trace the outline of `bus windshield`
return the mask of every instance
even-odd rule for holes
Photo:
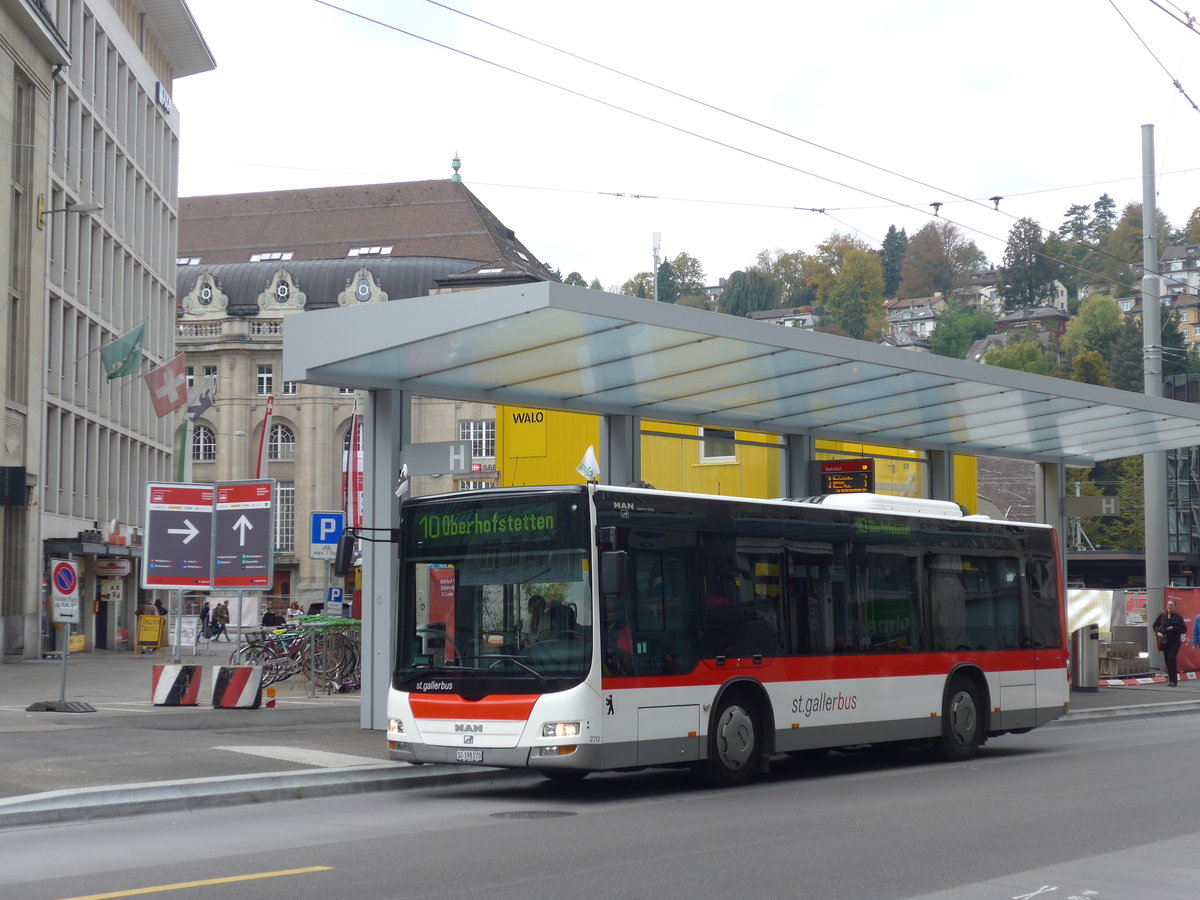
[[[590,666],[593,622],[588,557],[588,517],[586,499],[582,491],[498,495],[479,492],[410,501],[405,506],[401,543],[402,566],[395,687],[404,691],[435,676],[459,693],[473,694],[546,692],[564,689],[582,681]]]

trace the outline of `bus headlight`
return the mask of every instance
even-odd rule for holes
[[[404,727],[403,720],[398,718],[389,718],[388,731],[391,733],[396,733],[403,734],[405,730]]]
[[[580,722],[558,722],[556,723],[544,723],[542,730],[542,737],[547,738],[566,738],[577,737],[580,732]]]

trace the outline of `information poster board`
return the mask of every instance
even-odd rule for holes
[[[162,646],[165,633],[166,617],[159,615],[139,615],[137,619],[137,646],[139,650],[157,649]]]

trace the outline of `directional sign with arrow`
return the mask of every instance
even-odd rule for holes
[[[265,590],[271,586],[273,574],[273,517],[275,485],[274,478],[253,481],[217,483],[213,520],[213,587]]]
[[[148,588],[205,590],[211,587],[212,517],[214,485],[171,483],[147,483],[146,530],[143,549],[142,586]]]

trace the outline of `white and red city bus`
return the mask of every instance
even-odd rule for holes
[[[389,758],[402,761],[530,768],[562,781],[595,771],[689,764],[718,786],[744,783],[776,753],[798,755],[861,744],[922,743],[947,760],[970,760],[989,736],[1028,731],[1065,713],[1068,703],[1066,621],[1054,529],[966,515],[958,504],[866,494],[832,495],[801,500],[754,500],[588,484],[580,486],[486,490],[416,498],[403,503],[396,661],[388,702]]]

